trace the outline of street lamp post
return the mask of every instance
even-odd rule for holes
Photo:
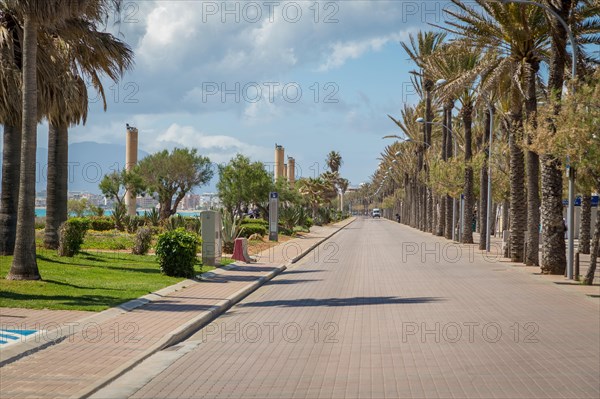
[[[573,279],[574,245],[574,208],[575,196],[574,192],[575,178],[575,169],[569,164],[568,173],[569,184],[568,195],[568,210],[567,214],[568,234],[567,279]],[[577,46],[575,42],[573,33],[566,22],[558,13],[548,6],[544,4],[529,0],[488,0],[505,4],[512,3],[528,4],[543,8],[556,18],[563,26],[569,37],[573,53],[572,60],[572,78],[573,84],[572,89],[574,95],[575,92],[576,67],[578,57]]]

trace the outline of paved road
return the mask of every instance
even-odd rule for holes
[[[318,256],[311,255],[256,292],[180,346],[171,349],[188,348],[186,352],[135,393],[133,397],[220,397],[300,398],[497,397],[506,398],[529,397],[600,397],[600,323],[598,302],[514,270],[510,263],[485,261],[479,253],[452,245],[448,241],[384,220],[360,219],[331,239],[329,247],[321,247]]]

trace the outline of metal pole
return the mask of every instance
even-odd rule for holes
[[[462,242],[462,238],[463,232],[465,229],[465,203],[464,198],[462,193],[460,196],[460,219],[458,222],[458,242]]]
[[[492,207],[492,168],[491,164],[492,146],[493,134],[494,122],[494,118],[493,107],[491,106],[489,107],[490,117],[490,132],[489,136],[488,159],[488,171],[487,194],[487,212],[486,235],[486,252],[490,253],[491,243],[490,245],[491,237],[491,221],[492,219],[491,215]]]
[[[567,276],[568,279],[573,279],[574,242],[574,210],[575,194],[574,185],[575,179],[575,169],[569,165],[567,169],[568,179],[568,201],[567,224],[568,253]]]

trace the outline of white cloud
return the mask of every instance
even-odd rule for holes
[[[331,54],[326,61],[319,66],[319,71],[326,71],[341,67],[350,59],[355,59],[359,58],[368,52],[376,52],[381,50],[388,42],[397,42],[407,38],[409,32],[405,31],[384,36],[375,37],[357,41],[337,42],[330,45]]]
[[[246,143],[234,137],[225,135],[212,135],[206,134],[198,130],[191,126],[184,126],[174,123],[163,132],[158,135],[154,144],[158,149],[180,147],[197,148],[201,154],[209,157],[214,162],[218,163],[227,162],[238,153],[243,154],[257,160],[266,161],[271,153],[268,149],[258,146]]]

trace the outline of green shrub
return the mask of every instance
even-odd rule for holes
[[[89,227],[90,223],[86,218],[71,218],[62,224],[59,230],[59,242],[58,255],[63,256],[72,257],[80,251],[85,235]]]
[[[147,254],[150,248],[152,239],[152,232],[151,228],[147,227],[142,227],[138,229],[135,237],[132,252],[135,255],[143,255]]]
[[[200,217],[186,217],[184,220],[186,230],[195,233],[199,235],[201,234],[201,221]]]
[[[147,226],[152,226],[156,227],[159,226],[160,218],[159,212],[155,209],[157,208],[152,208],[149,212],[147,211],[144,212],[144,224]]]
[[[194,276],[194,265],[196,261],[196,254],[199,241],[197,235],[189,232],[182,228],[179,228],[174,230],[168,231],[158,236],[156,247],[156,255],[160,265],[161,271],[168,276],[189,278]]]
[[[124,218],[124,224],[125,228],[128,233],[132,234],[136,233],[136,232],[140,226],[142,226],[144,221],[143,217],[139,216],[134,216],[126,215]]]
[[[307,227],[303,226],[296,226],[293,228],[293,232],[296,233],[300,232],[305,233],[309,233],[310,231]]]
[[[102,217],[94,216],[88,218],[90,225],[90,230],[101,231],[109,231],[115,229],[115,224],[114,220],[110,217]]]
[[[257,235],[263,236],[267,234],[267,228],[265,225],[261,224],[255,224],[249,223],[247,224],[242,224],[241,227],[241,231],[239,236],[247,238],[254,234],[259,234]]]
[[[126,206],[122,203],[115,203],[113,211],[111,217],[113,220],[116,230],[117,228],[120,232],[124,230],[124,222],[127,211]]]
[[[261,219],[244,218],[241,222],[242,225],[251,224],[257,224],[262,225],[266,228],[268,228],[268,224],[269,222],[267,220]]]
[[[314,225],[314,222],[312,218],[311,217],[307,217],[304,226],[305,227],[308,229]]]
[[[35,220],[35,229],[45,229],[46,221],[45,217],[36,217]]]

